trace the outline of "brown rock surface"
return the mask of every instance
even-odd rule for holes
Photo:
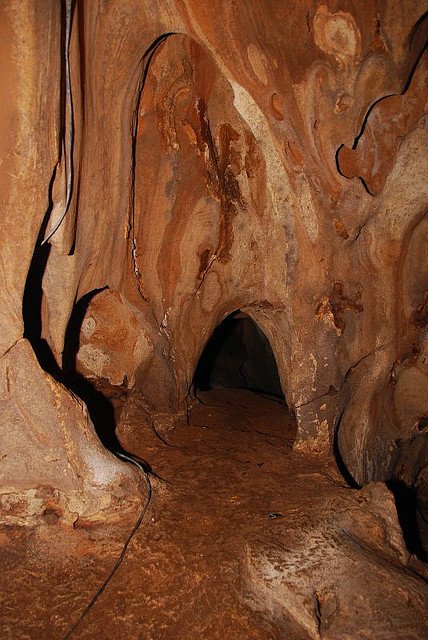
[[[0,505],[0,521],[2,525],[25,525],[48,521],[63,520],[74,527],[88,526],[114,519],[133,518],[141,503],[139,491],[144,491],[144,486],[129,465],[120,462],[102,446],[97,438],[85,406],[58,382],[41,370],[29,343],[22,338],[1,358],[0,411],[1,430]],[[50,429],[55,432],[55,437],[49,437]]]
[[[419,574],[421,567],[409,559],[395,515],[392,496],[383,484],[369,484],[362,492],[349,489],[337,473],[332,460],[307,456],[291,451],[297,424],[282,403],[241,390],[210,390],[192,410],[188,426],[176,428],[168,446],[159,441],[143,445],[137,430],[128,434],[126,445],[149,461],[163,480],[152,476],[152,497],[142,524],[131,541],[124,560],[92,607],[86,608],[115,565],[121,549],[117,536],[100,539],[94,530],[63,531],[60,539],[53,540],[55,526],[35,536],[21,572],[16,569],[26,547],[25,532],[10,528],[0,546],[0,557],[3,569],[0,579],[2,637],[85,638],[215,639],[253,640],[366,639],[424,638],[428,627],[426,607],[427,585]]]
[[[414,504],[421,534],[426,531],[428,435],[427,268],[427,8],[425,0],[280,0],[162,0],[4,0],[0,5],[0,313],[1,521],[8,526],[47,526],[46,517],[62,530],[79,521],[94,525],[102,538],[124,513],[128,525],[147,495],[147,487],[133,470],[102,447],[95,434],[116,451],[115,419],[124,408],[116,433],[129,450],[149,452],[178,435],[194,401],[192,383],[197,364],[216,326],[238,309],[254,321],[272,348],[283,393],[298,422],[293,456],[333,465],[332,451],[349,484],[356,487],[375,482],[373,496],[354,518],[362,523],[372,501],[392,505],[389,494],[376,483],[387,481],[400,505]],[[335,618],[327,630],[317,618],[317,607],[344,607],[351,622],[357,615],[339,575],[336,596],[322,571],[316,587],[302,588],[291,615],[310,632],[345,638],[352,631]],[[248,572],[264,582],[271,561],[255,540],[246,546]],[[344,535],[333,550],[345,577],[354,571],[345,557],[353,543]],[[303,536],[308,546],[321,525],[320,550],[335,533],[314,519]],[[369,522],[370,535],[358,553],[356,581],[378,534]],[[390,508],[386,528],[395,539],[396,519]],[[67,66],[67,8],[71,10],[69,61]],[[288,595],[294,590],[292,571],[285,581]],[[385,565],[374,559],[378,584]],[[283,568],[274,574],[281,583]]]

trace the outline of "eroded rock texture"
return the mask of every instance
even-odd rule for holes
[[[73,368],[89,379],[106,379],[140,397],[148,422],[140,426],[143,440],[153,425],[164,433],[182,419],[197,362],[216,325],[238,308],[256,322],[272,346],[285,398],[298,419],[297,449],[337,452],[351,477],[359,484],[396,477],[409,485],[417,484],[426,501],[426,440],[428,387],[426,318],[427,164],[425,18],[424,0],[279,2],[110,0],[73,3],[70,55],[74,129],[72,199],[63,223],[41,251],[40,242],[54,227],[66,201],[66,156],[70,118],[64,102],[64,8],[55,0],[8,0],[0,6],[0,48],[3,61],[0,190],[2,200],[1,229],[0,351],[2,378],[2,472],[9,478],[1,490],[20,499],[32,487],[48,485],[69,497],[82,490],[77,513],[85,514],[84,502],[98,496],[99,485],[117,494],[125,477],[131,495],[136,495],[135,477],[98,445],[80,403],[49,376],[60,377]],[[85,470],[93,456],[99,456],[102,474],[89,472],[82,489],[69,467]],[[66,472],[51,475],[40,451],[50,447]],[[52,410],[52,393],[69,407],[65,416],[36,417]],[[63,422],[71,440],[58,438],[58,424]],[[16,458],[33,461],[18,473]]]

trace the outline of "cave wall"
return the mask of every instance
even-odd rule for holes
[[[37,286],[44,291],[40,300],[23,307],[24,292],[35,289],[40,240],[52,229],[65,203],[69,119],[64,98],[64,6],[53,0],[7,0],[1,4],[2,116],[0,135],[1,252],[0,341],[4,476],[14,478],[16,455],[36,462],[19,476],[26,482],[3,480],[9,494],[61,481],[47,478],[41,452],[50,447],[64,466],[74,457],[76,469],[85,462],[81,442],[72,450],[56,436],[62,422],[77,440],[84,409],[59,381],[54,381],[34,360],[35,339],[23,327],[40,323],[40,337],[61,371],[65,363],[67,327],[78,299],[102,289],[90,301],[82,327],[78,364],[83,374],[126,385],[143,398],[149,420],[162,430],[180,421],[197,361],[215,327],[233,310],[239,308],[257,323],[271,343],[286,400],[298,418],[297,449],[315,451],[331,450],[335,442],[350,474],[359,483],[390,477],[406,442],[424,439],[427,412],[426,261],[427,157],[425,3],[419,0],[279,2],[110,0],[74,3],[70,49],[74,128],[72,200],[63,223],[49,241]],[[99,451],[105,471],[81,488],[81,497],[104,488],[107,494],[125,482],[136,493],[135,476],[100,447],[88,423],[84,453]],[[51,404],[45,388],[46,374],[61,404],[70,401],[80,418],[55,416],[39,425],[29,418],[31,403],[26,385],[9,386],[11,364],[21,376],[30,374],[40,406]]]

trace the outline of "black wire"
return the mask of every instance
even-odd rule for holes
[[[67,184],[66,189],[66,201],[62,212],[53,228],[41,244],[43,245],[51,239],[62,223],[68,211],[72,196],[73,174],[73,156],[74,126],[73,103],[72,96],[70,70],[70,60],[69,56],[72,16],[73,0],[65,0],[66,4],[66,25],[65,48],[64,54],[65,58],[66,100],[69,115],[68,140],[66,151]]]
[[[144,469],[142,464],[130,457],[119,453],[116,454],[120,457],[132,463],[140,469],[146,478],[148,485],[148,497],[143,509],[128,537],[123,547],[119,556],[116,560],[110,573],[85,607],[77,620],[67,632],[63,638],[63,640],[68,640],[92,608],[103,593],[120,566],[125,556],[130,543],[140,526],[150,503],[152,498],[152,487],[149,476]]]

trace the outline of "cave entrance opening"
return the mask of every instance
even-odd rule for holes
[[[229,315],[216,327],[201,356],[196,368],[193,381],[195,392],[217,389],[246,389],[263,395],[272,396],[280,400],[285,400],[282,390],[276,362],[269,341],[263,332],[249,316],[238,309]]]
[[[256,465],[262,466],[290,452],[296,437],[297,425],[294,413],[289,410],[282,390],[276,361],[268,338],[252,318],[238,309],[226,317],[214,330],[200,357],[193,377],[193,393],[197,402],[193,406],[188,418],[188,425],[201,425],[206,429],[212,427],[220,435],[223,451],[250,450],[254,442],[258,443],[254,453]],[[203,430],[202,440],[216,437]]]

